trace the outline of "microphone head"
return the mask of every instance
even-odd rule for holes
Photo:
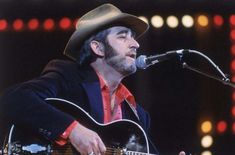
[[[135,62],[137,68],[142,69],[146,69],[148,67],[146,63],[146,58],[148,58],[144,55],[140,55],[139,58],[138,56]]]

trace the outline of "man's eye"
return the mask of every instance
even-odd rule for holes
[[[126,38],[126,35],[120,35],[119,38]]]

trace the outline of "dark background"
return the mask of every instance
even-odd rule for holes
[[[124,82],[136,97],[136,99],[150,114],[152,118],[152,137],[162,155],[175,155],[181,150],[185,150],[187,153],[198,154],[204,150],[200,145],[200,141],[202,134],[200,131],[200,123],[204,120],[210,120],[214,123],[221,119],[226,120],[229,124],[229,129],[222,135],[217,134],[214,127],[212,134],[214,141],[213,145],[209,149],[216,155],[235,155],[235,138],[230,129],[232,121],[231,110],[232,104],[231,95],[233,89],[215,80],[208,78],[186,69],[183,69],[177,57],[150,67],[145,70],[140,70],[135,74],[125,79]],[[142,15],[147,16],[149,20],[153,15],[158,14],[164,17],[171,15],[175,15],[179,17],[185,14],[195,16],[202,13],[211,16],[219,14],[224,17],[224,24],[221,28],[216,28],[212,25],[200,32],[195,26],[189,29],[185,28],[181,25],[175,29],[171,29],[165,26],[163,28],[157,29],[151,26],[146,35],[139,40],[141,46],[139,54],[153,55],[176,49],[195,49],[205,54],[213,60],[225,73],[230,74],[230,63],[232,58],[230,52],[230,48],[231,42],[229,36],[230,27],[229,24],[229,16],[234,13],[235,2],[227,0],[187,0],[183,1],[169,0],[114,0],[110,1],[94,0],[30,0],[0,0],[0,18],[5,18],[11,22],[17,18],[21,18],[26,21],[32,18],[37,18],[41,20],[48,18],[59,19],[65,16],[75,19],[93,8],[106,2],[112,3],[121,9],[122,11],[137,15]],[[59,29],[47,32],[42,29],[35,31],[30,31],[24,30],[18,33],[10,28],[6,31],[0,32],[0,92],[12,85],[38,76],[48,61],[54,58],[63,58],[62,52],[73,30],[64,31]],[[211,74],[218,75],[216,71],[200,56],[193,54],[182,57],[187,63]]]

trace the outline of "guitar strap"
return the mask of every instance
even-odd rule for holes
[[[131,104],[125,99],[126,106],[127,104],[129,108],[127,108],[131,110],[128,110],[129,113],[134,116],[134,121],[135,119],[137,123],[138,121],[139,123],[140,119],[138,115],[137,111],[133,105]]]
[[[135,107],[126,100],[125,101],[127,106],[128,112],[128,114],[129,112],[131,116],[130,116],[133,120],[134,121],[142,126],[143,125],[140,120],[139,116]],[[147,134],[148,139],[150,146],[149,144],[150,150],[151,153],[152,151],[155,155],[159,155],[158,149],[156,147],[148,135]]]

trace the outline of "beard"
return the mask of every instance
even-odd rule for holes
[[[135,72],[136,72],[137,68],[136,67],[135,62],[131,63],[128,61],[127,56],[124,56],[120,54],[114,49],[113,48],[110,44],[106,42],[105,45],[105,60],[107,64],[111,66],[117,71],[121,74],[125,76],[126,76]]]

